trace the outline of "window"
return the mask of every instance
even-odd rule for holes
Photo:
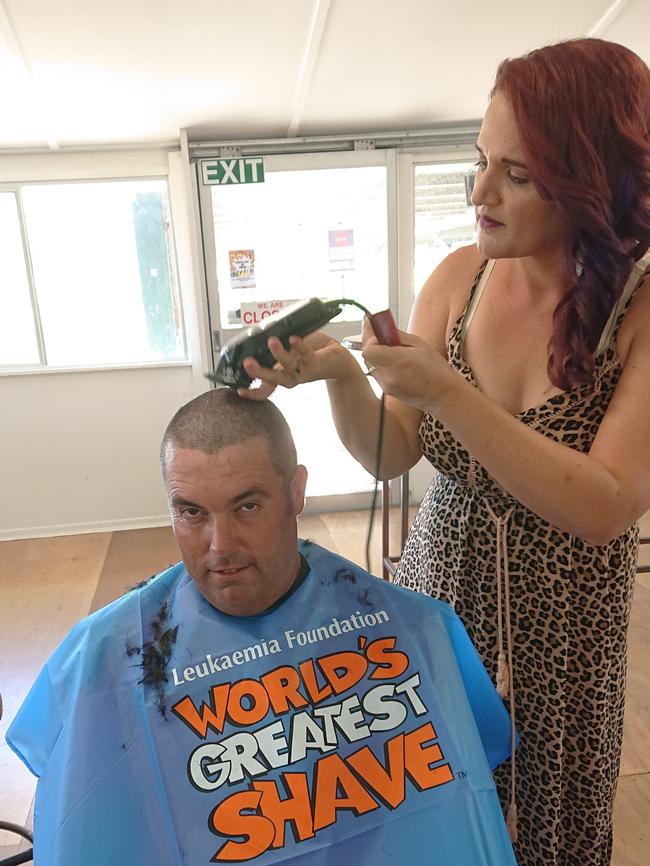
[[[387,228],[386,207],[386,170],[384,165],[312,168],[301,170],[280,170],[281,161],[277,156],[274,162],[268,157],[264,184],[210,186],[222,327],[242,323],[241,304],[253,301],[294,300],[316,296],[327,298],[351,298],[372,309],[388,306]],[[347,306],[337,322],[361,319],[357,308]]]
[[[16,194],[0,192],[0,233],[2,252],[0,256],[0,364],[38,364],[40,360],[29,285],[27,278]]]
[[[185,358],[181,309],[176,282],[166,180],[123,180],[22,185],[11,191],[0,192],[0,237],[3,253],[0,269],[1,364],[6,366],[35,365],[62,367],[85,367],[164,361]]]
[[[476,242],[476,222],[474,210],[469,201],[472,179],[472,163],[434,163],[426,165],[416,165],[414,175],[414,290],[418,291],[434,268],[451,252],[461,246]]]

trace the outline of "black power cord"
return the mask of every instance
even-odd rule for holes
[[[0,861],[0,866],[20,866],[20,864],[24,864],[33,861],[33,851],[31,849],[25,851],[8,857]]]
[[[366,569],[370,574],[370,552],[371,538],[376,506],[381,460],[381,455],[383,440],[384,419],[385,405],[385,394],[382,392],[380,399],[379,422],[378,429],[374,487],[371,504],[365,551],[366,565]]]
[[[370,573],[371,569],[370,564],[370,551],[372,532],[376,507],[381,460],[383,438],[385,407],[385,393],[382,391],[380,399],[379,422],[378,428],[374,487],[371,501],[369,521],[365,549],[366,570]],[[370,319],[372,315],[368,309],[360,303],[350,299],[337,299],[329,303],[340,305],[351,305],[356,307],[362,311]]]
[[[33,851],[31,848],[27,850],[10,856],[0,861],[0,866],[16,866],[33,861]],[[31,843],[32,841],[32,836],[30,832],[19,825],[10,822],[0,821],[0,830],[14,833],[22,837]]]
[[[368,309],[364,306],[358,302],[351,299],[336,299],[327,303],[334,305],[349,305],[354,306],[361,310],[369,319],[372,315]]]

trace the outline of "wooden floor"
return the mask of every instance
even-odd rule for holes
[[[161,528],[6,542],[0,543],[0,690],[4,703],[4,714],[0,724],[0,819],[30,827],[35,780],[4,742],[5,730],[42,665],[75,621],[122,594],[127,588],[179,560],[180,556],[170,529]],[[622,770],[616,803],[614,866],[650,866],[650,621],[650,574],[639,574],[636,583],[630,636],[628,690]],[[367,512],[329,513],[300,517],[299,533],[365,566],[365,545],[368,522]],[[379,524],[377,520],[372,544],[371,569],[380,575]],[[0,859],[18,850],[15,837],[0,832]],[[393,551],[397,551],[397,516],[392,517]],[[650,512],[642,522],[642,532],[650,536]],[[650,544],[641,551],[641,561],[650,564]]]

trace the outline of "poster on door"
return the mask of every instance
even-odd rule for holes
[[[297,302],[294,300],[269,300],[267,301],[262,301],[242,302],[240,310],[240,320],[243,325],[252,325],[261,324],[264,320],[273,315],[277,315],[280,311]]]
[[[229,250],[230,280],[231,288],[236,289],[246,289],[255,288],[256,284],[255,279],[255,254],[253,249],[246,250]]]
[[[350,270],[354,268],[354,233],[353,229],[337,229],[328,232],[329,238],[329,265],[330,271],[346,270]]]

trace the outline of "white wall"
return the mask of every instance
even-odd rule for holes
[[[166,507],[157,467],[157,447],[166,423],[180,404],[193,396],[191,366],[169,368],[137,369],[6,377],[0,382],[3,458],[0,516],[1,538],[70,533],[161,524],[165,519]]]
[[[166,504],[158,471],[158,447],[165,425],[179,406],[208,387],[202,373],[207,368],[201,294],[196,255],[196,242],[190,219],[189,168],[179,152],[137,151],[129,152],[30,155],[5,157],[0,168],[0,182],[58,179],[168,175],[189,358],[188,362],[170,365],[67,372],[0,373],[0,539],[6,539],[157,525],[167,522]]]

